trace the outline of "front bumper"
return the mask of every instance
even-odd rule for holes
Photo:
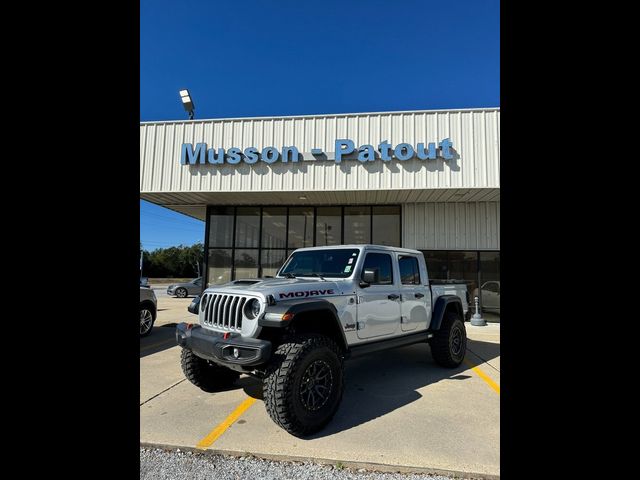
[[[168,288],[167,290],[167,294],[170,295],[174,295],[175,289],[176,288]]]
[[[238,334],[231,334],[225,339],[223,333],[216,332],[205,329],[198,325],[190,326],[186,323],[179,323],[176,328],[176,340],[179,345],[194,352],[197,356],[225,366],[255,366],[266,363],[271,356],[272,345],[270,341],[243,337]]]

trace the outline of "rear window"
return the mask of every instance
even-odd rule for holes
[[[411,256],[399,256],[399,266],[401,281],[402,284],[407,285],[420,285],[420,276],[418,258]]]

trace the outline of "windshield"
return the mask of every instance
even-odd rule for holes
[[[359,253],[359,249],[328,249],[324,250],[315,250],[294,252],[287,263],[286,263],[278,274],[278,276],[312,276],[345,278],[351,276]]]

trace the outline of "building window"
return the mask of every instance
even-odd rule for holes
[[[207,285],[218,285],[231,281],[232,273],[232,249],[210,249],[208,255],[207,264],[208,268]]]
[[[287,223],[287,207],[264,207],[262,215],[262,248],[278,248],[283,249],[286,247],[287,235],[286,223]]]
[[[345,207],[344,212],[344,244],[366,244],[371,243],[371,207]]]
[[[400,222],[401,206],[374,206],[372,213],[372,243],[378,245],[383,245],[400,247],[401,243],[401,235]]]
[[[342,242],[342,211],[341,207],[317,207],[316,234],[316,246],[340,245]]]
[[[258,278],[258,249],[236,249],[234,259],[234,278],[237,279]]]
[[[234,207],[217,207],[211,209],[209,219],[209,247],[223,247],[228,248],[233,247],[234,219]]]
[[[259,248],[260,230],[260,208],[254,207],[238,207],[236,213],[235,244],[235,248]]]
[[[273,277],[284,263],[286,259],[286,250],[263,250],[261,253],[261,276],[265,277],[269,276]]]
[[[314,220],[314,209],[311,207],[291,207],[289,211],[288,238],[288,248],[300,248],[313,246]]]
[[[226,207],[209,206],[207,247],[208,251],[207,285],[215,285],[241,278],[274,276],[294,249],[306,247],[338,245],[346,243],[364,244],[373,242],[381,245],[401,246],[400,222],[401,206],[359,206],[285,207],[278,206]]]
[[[474,251],[423,251],[426,261],[430,280],[453,280],[462,281],[466,283],[470,298],[471,307],[473,312],[476,295],[486,321],[500,321],[500,252]]]

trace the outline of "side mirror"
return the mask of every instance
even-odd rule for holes
[[[369,287],[372,283],[378,283],[379,273],[378,269],[365,269],[362,273],[361,281],[360,283],[360,287],[363,288]]]
[[[200,301],[201,296],[196,296],[189,306],[188,307],[188,311],[193,314],[198,314],[198,312]]]

